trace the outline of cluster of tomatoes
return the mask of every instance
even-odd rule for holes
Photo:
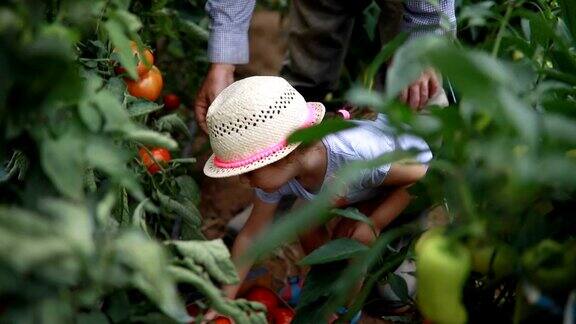
[[[131,42],[130,46],[134,56],[138,59],[136,70],[138,75],[138,79],[134,80],[129,77],[124,78],[129,94],[135,97],[155,101],[160,97],[163,87],[163,79],[161,71],[154,65],[154,56],[151,50],[146,47],[142,52],[142,58],[135,42]],[[165,166],[171,159],[170,152],[164,148],[159,147],[147,149],[142,148],[138,151],[142,162],[150,174],[154,174],[162,170],[161,166]],[[180,97],[170,92],[163,97],[164,109],[170,112],[177,110],[180,106]],[[114,70],[117,75],[126,75],[126,69],[119,64],[115,64]]]

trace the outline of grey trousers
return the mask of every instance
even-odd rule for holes
[[[290,4],[289,19],[288,52],[280,74],[285,78],[308,100],[322,100],[328,92],[336,90],[341,71],[348,48],[355,45],[351,39],[355,18],[372,2],[369,0],[292,0]],[[381,10],[378,25],[380,40],[382,44],[391,39],[398,33],[403,11],[402,0],[378,0],[377,3]]]

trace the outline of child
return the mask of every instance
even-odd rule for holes
[[[286,81],[280,77],[258,76],[237,81],[222,91],[209,108],[207,115],[210,141],[214,152],[204,167],[204,173],[212,178],[238,176],[255,189],[252,213],[232,246],[232,259],[236,260],[247,251],[255,238],[272,222],[275,211],[282,196],[293,195],[299,198],[299,202],[312,200],[317,193],[334,182],[337,171],[345,165],[356,160],[370,160],[396,150],[416,149],[420,151],[414,163],[395,163],[383,165],[370,170],[363,170],[359,181],[349,185],[333,204],[339,207],[376,199],[377,204],[369,216],[373,222],[377,233],[395,219],[409,203],[410,197],[406,188],[424,176],[427,168],[426,164],[432,157],[427,144],[420,138],[409,135],[393,136],[385,115],[379,114],[376,120],[354,121],[359,126],[326,136],[322,140],[307,146],[287,143],[287,139],[294,131],[320,123],[326,111],[321,103],[309,103]],[[352,221],[346,218],[334,218],[329,223],[310,230],[300,238],[303,249],[307,254],[335,237],[348,237],[369,245],[375,238],[373,230],[365,223]],[[235,298],[239,285],[223,287],[228,298]],[[245,264],[237,268],[240,280],[243,281],[251,265]]]

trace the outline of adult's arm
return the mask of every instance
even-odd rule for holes
[[[432,4],[430,0],[404,0],[404,14],[401,29],[409,34],[411,39],[430,34],[439,35],[448,35],[455,36],[456,32],[456,28],[455,5],[454,0],[438,0],[436,4]],[[427,104],[429,99],[434,97],[441,87],[439,75],[434,70],[428,69],[422,73],[420,77],[400,93],[400,100],[415,109],[420,110]]]
[[[207,132],[206,116],[208,108],[219,93],[234,81],[235,64],[245,64],[249,61],[248,28],[256,0],[208,0],[205,8],[210,19],[210,34],[208,42],[208,57],[211,65],[205,78],[196,96],[194,106],[196,121],[203,131]]]
[[[249,58],[248,33],[249,26],[255,4],[255,0],[208,0],[205,7],[210,19],[210,34],[208,42],[208,53],[209,61],[213,63],[240,64],[244,64],[248,62]]]

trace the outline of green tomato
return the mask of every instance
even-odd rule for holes
[[[458,324],[467,322],[467,313],[462,301],[462,290],[471,269],[471,257],[467,248],[458,242],[452,241],[442,234],[435,233],[421,238],[417,244],[416,257],[416,270],[418,283],[417,300],[419,307],[424,317],[438,324]]]

